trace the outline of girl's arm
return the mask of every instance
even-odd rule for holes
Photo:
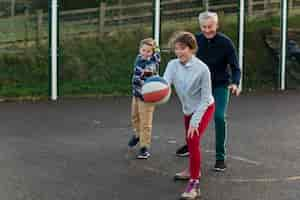
[[[211,91],[212,93],[211,84],[211,80],[210,73],[208,67],[205,67],[201,76],[200,87],[201,99],[199,99],[199,103],[193,115],[192,116],[190,124],[193,128],[197,128],[198,127],[201,120],[208,107],[210,106],[213,101]]]
[[[158,48],[156,48],[153,55],[151,59],[154,65],[152,66],[151,70],[148,70],[152,72],[152,75],[157,74],[158,74],[159,70],[159,68],[161,61],[160,49]]]

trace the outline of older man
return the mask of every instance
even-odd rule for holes
[[[218,15],[213,12],[204,12],[199,14],[199,21],[201,33],[197,34],[196,37],[198,45],[197,57],[208,65],[211,73],[212,83],[212,89],[215,100],[216,109],[214,114],[216,146],[215,145],[216,157],[216,162],[214,168],[217,171],[225,171],[226,167],[225,161],[226,155],[226,146],[227,128],[226,115],[230,92],[234,95],[239,95],[239,91],[238,87],[240,79],[241,73],[238,63],[235,49],[232,41],[224,34],[217,32],[218,26]],[[179,156],[188,156],[189,154],[186,144],[177,150],[176,154]]]

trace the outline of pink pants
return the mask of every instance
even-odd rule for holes
[[[187,138],[187,134],[190,123],[190,122],[192,115],[184,115],[184,119],[186,134],[186,141],[188,146],[189,154],[190,152],[189,159],[189,164],[190,175],[191,179],[196,179],[200,178],[201,160],[201,152],[200,141],[208,125],[212,118],[215,108],[215,104],[211,104],[207,109],[200,122],[198,127],[199,135],[195,135],[194,134],[192,138]]]

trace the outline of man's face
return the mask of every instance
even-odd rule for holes
[[[218,26],[217,22],[216,22],[211,18],[209,18],[203,22],[202,23],[200,26],[201,31],[207,39],[209,39],[213,38],[216,34]]]

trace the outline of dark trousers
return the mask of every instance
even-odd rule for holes
[[[226,116],[229,99],[229,91],[227,87],[223,87],[219,87],[213,88],[213,94],[215,101],[215,112],[214,116],[215,128],[215,144],[216,156],[216,160],[225,160],[226,153],[226,149],[227,129],[227,125]]]

